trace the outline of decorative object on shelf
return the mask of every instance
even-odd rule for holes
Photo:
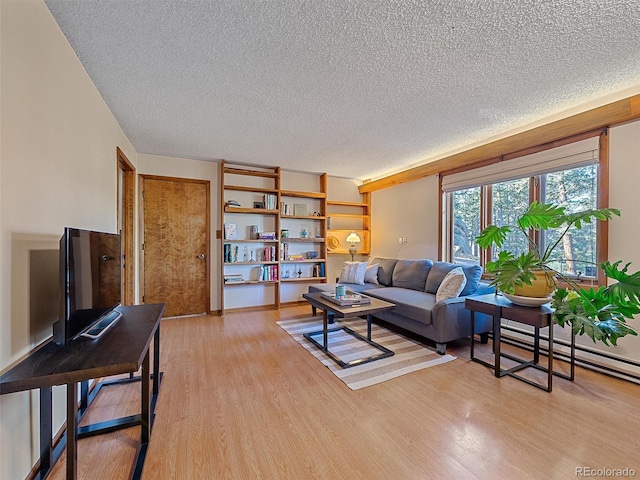
[[[258,227],[259,229],[258,225],[250,225],[249,228],[249,238],[252,239],[258,239],[258,234],[259,232]]]
[[[356,231],[352,231],[347,237],[346,240],[350,245],[349,249],[349,253],[351,256],[351,260],[354,261],[354,256],[357,252],[357,248],[356,244],[360,243],[361,241],[360,237],[354,232]]]
[[[307,206],[306,204],[298,203],[294,203],[293,208],[293,212],[294,216],[307,216]]]
[[[264,203],[262,202],[253,202],[253,208],[256,209],[264,209],[265,207]]]
[[[288,238],[289,236],[289,230],[287,229],[281,229],[281,235],[280,233],[281,238]]]
[[[225,207],[240,207],[241,205],[238,201],[234,200],[229,200],[225,203]]]
[[[225,223],[224,225],[225,239],[237,239],[237,224],[235,223]]]
[[[305,253],[307,254],[306,255],[307,259],[313,259],[317,258],[318,254],[318,252],[314,251],[309,251]]]
[[[331,250],[335,250],[339,249],[340,245],[340,242],[338,238],[334,236],[329,236],[327,239],[327,248]]]
[[[640,311],[640,271],[628,274],[629,263],[620,268],[621,260],[612,263],[606,261],[598,265],[606,277],[618,282],[610,285],[587,289],[580,286],[577,277],[567,275],[555,269],[553,264],[562,255],[554,251],[564,248],[563,240],[570,239],[571,227],[580,228],[597,220],[606,221],[620,215],[619,210],[613,208],[591,209],[575,213],[565,213],[565,208],[554,204],[542,204],[534,201],[519,218],[515,227],[490,225],[484,229],[476,239],[480,248],[501,247],[514,227],[523,234],[530,246],[530,250],[517,256],[508,250],[500,251],[496,260],[487,263],[486,271],[494,276],[491,284],[496,286],[506,294],[524,296],[522,291],[515,288],[534,284],[537,271],[541,271],[543,286],[547,282],[556,287],[552,297],[553,321],[563,327],[568,323],[576,335],[586,334],[595,342],[600,341],[606,345],[617,345],[617,338],[638,334],[626,324],[626,319],[633,319]],[[550,243],[542,252],[529,238],[529,230],[542,231],[556,228],[560,233],[554,243]],[[574,263],[592,264],[584,260],[567,259]],[[531,295],[540,301],[547,293]]]
[[[300,234],[301,238],[308,238],[306,237],[310,234],[306,225],[302,225],[301,227]]]

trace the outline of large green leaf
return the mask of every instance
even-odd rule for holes
[[[531,285],[535,277],[532,271],[534,269],[538,269],[540,260],[538,256],[532,252],[526,252],[515,258],[510,252],[500,252],[497,261],[487,263],[487,271],[495,274],[491,284],[496,286],[504,292],[512,294],[516,286]]]
[[[530,228],[537,230],[544,230],[557,227],[562,225],[564,216],[564,208],[553,204],[542,204],[534,200],[529,206],[529,207],[518,220],[518,225],[521,229],[526,230]]]
[[[581,229],[582,227],[582,223],[586,223],[590,224],[593,220],[600,220],[604,221],[609,220],[615,215],[620,217],[620,210],[613,208],[607,208],[603,209],[590,209],[575,213],[564,215],[562,218],[562,223],[569,225],[573,224],[576,228]]]
[[[600,265],[607,277],[616,280],[618,283],[613,284],[607,288],[607,292],[613,302],[628,300],[636,303],[640,303],[640,271],[630,274],[626,274],[630,263],[619,269],[619,265],[623,262],[619,261],[612,264],[608,261]]]
[[[625,318],[633,318],[634,314],[640,313],[638,305],[626,302],[615,304],[608,303],[608,295],[604,286],[596,290],[592,289],[569,293],[564,288],[559,288],[554,295],[553,301],[551,305],[554,310],[553,318],[555,322],[562,326],[570,324],[575,335],[587,334],[595,342],[600,341],[606,345],[617,345],[617,339],[629,335],[638,335],[635,331],[626,324]]]
[[[494,245],[500,248],[503,244],[507,236],[507,234],[511,232],[511,228],[508,226],[499,227],[494,225],[490,225],[481,232],[479,236],[476,237],[476,241],[480,247],[484,248],[488,248]]]

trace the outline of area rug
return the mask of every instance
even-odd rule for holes
[[[301,345],[319,360],[351,389],[356,390],[420,370],[452,361],[457,357],[450,355],[439,355],[434,349],[405,337],[376,324],[372,324],[372,340],[394,352],[394,356],[344,369],[342,368],[304,337],[304,333],[322,330],[322,317],[316,317],[280,321],[276,323],[293,337]],[[341,359],[347,361],[352,358],[361,358],[369,353],[369,349],[374,354],[379,351],[343,331],[329,333],[329,349]],[[345,325],[366,337],[366,320],[350,320],[348,321],[336,321],[330,328]]]

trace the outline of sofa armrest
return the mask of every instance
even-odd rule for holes
[[[444,300],[435,303],[432,309],[432,324],[435,331],[434,333],[436,342],[444,343],[461,338],[468,337],[470,332],[470,312],[465,307],[465,300],[476,295],[475,292],[472,296],[457,297]],[[491,316],[479,313],[475,315],[476,320],[474,329],[476,333],[483,333],[492,330],[492,320]],[[487,293],[491,293],[494,287],[488,287],[491,289]]]

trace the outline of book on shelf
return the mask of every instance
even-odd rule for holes
[[[242,274],[224,274],[223,279],[225,284],[234,283],[243,283],[246,281],[245,280]]]
[[[257,281],[260,282],[277,281],[278,277],[278,272],[277,265],[264,265],[258,267]]]
[[[345,306],[362,305],[371,303],[370,297],[356,293],[350,292],[344,295],[336,297],[335,291],[331,292],[322,292],[322,297],[340,306]]]
[[[264,208],[270,210],[276,210],[278,206],[277,201],[277,196],[273,194],[265,194],[263,197]]]

